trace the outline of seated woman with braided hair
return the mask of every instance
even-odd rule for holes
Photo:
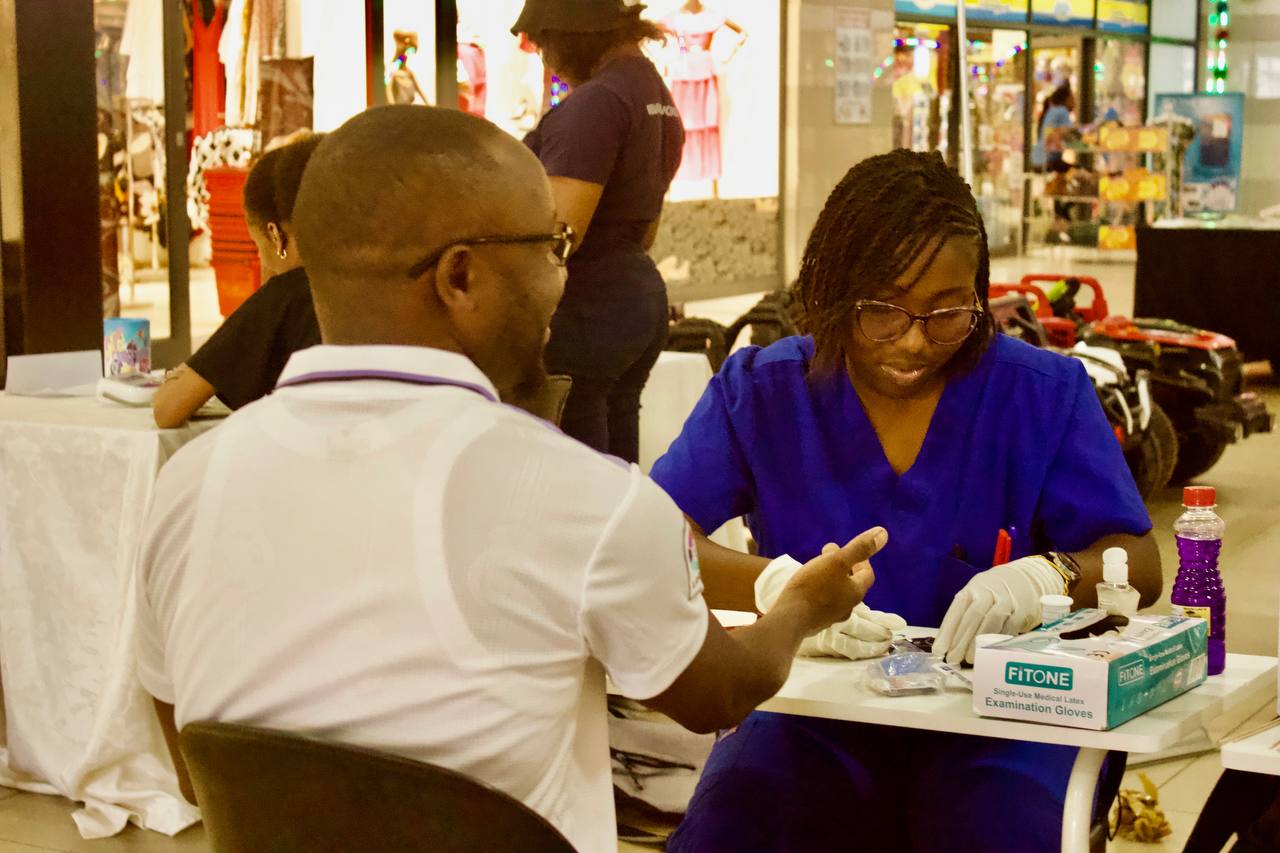
[[[154,398],[153,411],[156,424],[162,428],[181,426],[215,394],[231,409],[237,409],[271,392],[291,353],[321,343],[309,284],[289,224],[304,168],[324,134],[307,134],[281,147],[269,150],[256,161],[244,185],[244,205],[249,232],[258,250],[264,284],[230,316],[188,362],[171,371]]]
[[[968,185],[936,155],[899,150],[861,162],[834,189],[809,238],[796,289],[808,335],[736,352],[714,378],[680,435],[651,472],[701,532],[711,533],[728,519],[746,515],[761,556],[750,556],[698,541],[707,601],[716,608],[767,611],[791,572],[830,542],[877,524],[890,530],[889,545],[873,560],[878,581],[849,619],[807,640],[800,653],[861,658],[885,653],[893,632],[911,624],[942,627],[933,649],[954,663],[972,659],[977,634],[1018,633],[1038,625],[1040,596],[1070,592],[1078,606],[1093,606],[1105,547],[1128,549],[1132,582],[1148,605],[1160,595],[1161,573],[1149,518],[1082,364],[996,333],[988,305],[989,265],[984,225]],[[673,851],[814,850],[1019,851],[1058,849],[1062,807],[1076,749],[757,712],[716,744],[684,821],[666,848]],[[1015,531],[1010,557],[993,559],[1000,531]]]

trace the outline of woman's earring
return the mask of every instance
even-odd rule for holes
[[[267,224],[267,230],[269,235],[277,245],[277,255],[282,260],[286,260],[288,256],[287,245],[284,236],[276,224],[273,222]]]

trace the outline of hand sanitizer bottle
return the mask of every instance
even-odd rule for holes
[[[1098,607],[1113,615],[1134,616],[1137,610],[1140,596],[1139,592],[1128,584],[1127,552],[1123,548],[1115,547],[1104,550],[1103,558],[1103,571],[1104,581],[1096,586],[1097,591]]]

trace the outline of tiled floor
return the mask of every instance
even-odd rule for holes
[[[1228,635],[1232,651],[1259,654],[1276,654],[1277,614],[1280,610],[1280,573],[1275,572],[1275,554],[1280,553],[1280,525],[1274,525],[1275,502],[1280,494],[1280,433],[1256,436],[1229,448],[1218,465],[1201,480],[1219,488],[1221,511],[1229,524],[1223,564],[1229,590]],[[172,840],[134,827],[114,839],[81,841],[70,818],[74,805],[58,798],[26,794],[0,788],[0,853],[48,850],[67,851],[172,853],[205,849],[203,830],[197,827]],[[1129,853],[1181,850],[1221,769],[1217,753],[1207,753],[1131,769],[1123,787],[1140,788],[1136,773],[1141,770],[1161,787],[1160,799],[1174,834],[1156,846],[1116,840],[1108,849]],[[1129,314],[1132,309],[1132,265],[1084,262],[1063,256],[1019,260],[997,259],[992,263],[992,278],[997,281],[1015,281],[1026,272],[1069,272],[1094,275],[1102,282],[1113,313]],[[1180,493],[1170,488],[1150,502],[1153,519],[1160,542],[1165,571],[1165,595],[1158,608],[1167,607],[1168,592],[1177,565],[1169,528],[1180,511]],[[747,296],[689,304],[688,313],[728,324],[750,308],[758,297]],[[210,283],[201,278],[193,290],[197,334],[207,334],[217,315]],[[1251,381],[1265,395],[1272,410],[1280,413],[1280,389],[1263,367],[1251,373]],[[159,297],[143,284],[137,291],[138,302]],[[1274,704],[1260,709],[1253,719],[1263,720],[1274,714]],[[641,851],[651,849],[620,842],[619,851]]]
[[[1159,788],[1159,802],[1170,824],[1172,834],[1156,845],[1116,839],[1108,849],[1117,853],[1143,853],[1147,851],[1179,851],[1183,849],[1203,806],[1222,771],[1221,759],[1217,751],[1195,756],[1130,768],[1122,784],[1122,789],[1142,790],[1139,773],[1145,773]],[[1275,702],[1268,702],[1236,730],[1242,733],[1276,717]]]

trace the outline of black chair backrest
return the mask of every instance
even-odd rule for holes
[[[728,354],[725,344],[725,328],[712,320],[700,318],[681,318],[670,325],[667,343],[664,348],[668,351],[706,354],[713,372],[718,372]]]
[[[745,314],[728,327],[724,336],[726,350],[731,353],[742,330],[748,326],[752,328],[750,345],[766,347],[784,338],[799,334],[800,303],[795,299],[792,290],[784,288],[765,295]]]
[[[466,853],[473,851],[529,851],[533,853],[573,853],[573,848],[549,821],[509,795],[458,772],[384,753],[245,726],[215,723],[190,723],[180,732],[181,746],[202,811],[211,848],[216,853],[335,853],[351,851]]]

